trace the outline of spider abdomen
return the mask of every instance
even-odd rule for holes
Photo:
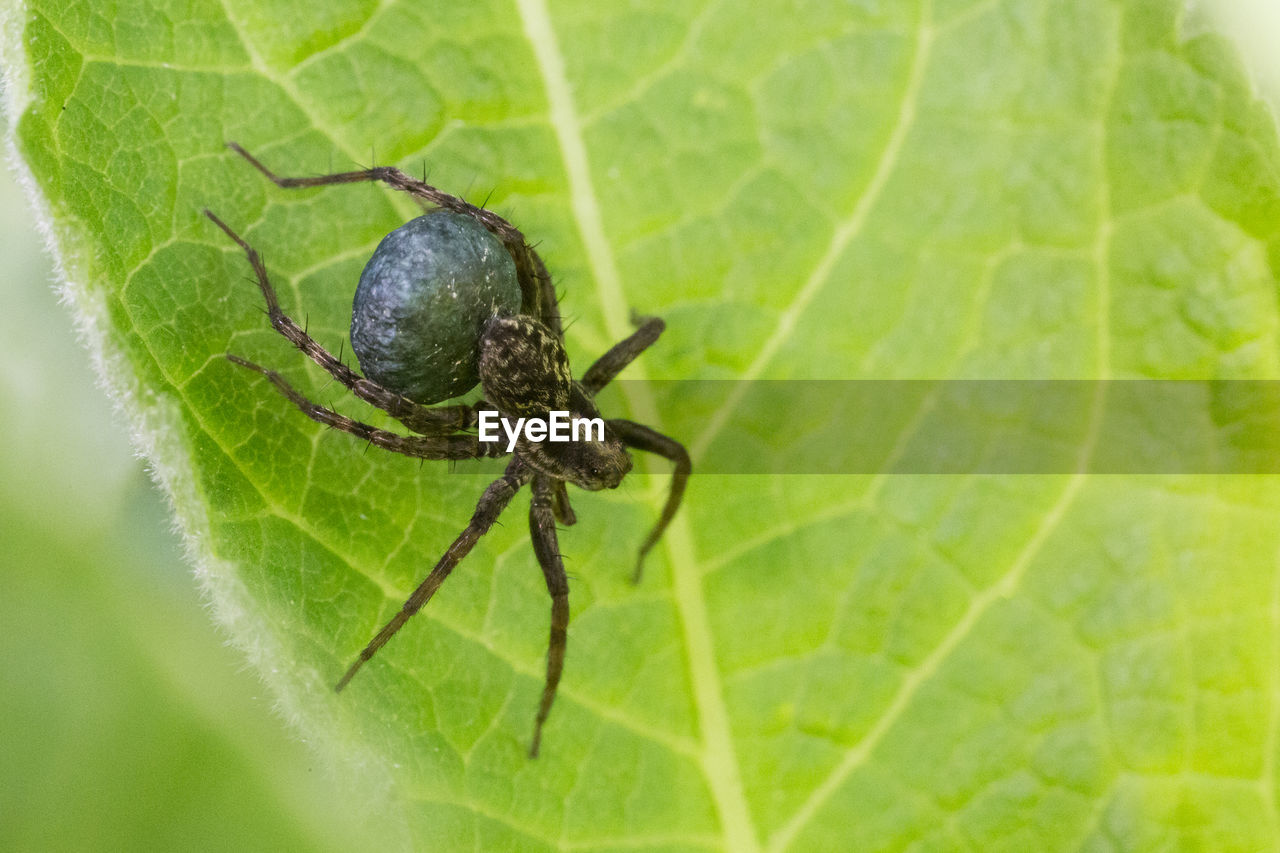
[[[355,294],[350,337],[361,369],[368,378],[415,401],[429,404],[461,395],[478,384],[479,337],[492,316],[518,313],[521,306],[521,291],[513,261],[501,241],[471,217],[448,211],[435,211],[412,220],[388,234],[377,247],[362,274]]]

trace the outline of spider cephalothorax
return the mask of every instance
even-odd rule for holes
[[[356,373],[322,347],[282,311],[259,254],[209,210],[204,213],[244,250],[255,272],[273,327],[358,397],[388,413],[416,435],[402,435],[347,418],[302,396],[276,372],[229,354],[230,361],[264,375],[309,418],[357,436],[379,447],[412,457],[454,460],[511,455],[505,473],[483,491],[469,523],[394,617],[371,640],[335,686],[338,691],[424,605],[525,484],[531,486],[530,533],[552,600],[551,626],[544,686],[529,753],[535,757],[563,668],[568,622],[568,585],[557,544],[556,523],[574,524],[566,483],[593,490],[616,487],[632,467],[627,448],[655,453],[676,463],[672,486],[659,520],[641,546],[633,577],[639,579],[642,561],[676,514],[692,465],[681,444],[639,423],[601,417],[593,397],[660,335],[665,325],[659,318],[636,318],[638,330],[605,353],[577,380],[573,379],[565,349],[557,300],[544,264],[515,227],[499,216],[389,167],[303,178],[279,178],[234,142],[229,146],[280,187],[302,187],[378,180],[436,209],[393,231],[378,247],[362,275],[354,302],[351,339],[365,376]],[[483,440],[477,429],[483,412],[518,420],[552,420],[554,413],[601,424],[597,433],[564,442],[541,441],[526,431],[508,443]],[[469,391],[479,382],[484,397],[473,404],[431,405]]]
[[[571,376],[567,356],[560,339],[539,322],[527,316],[506,317],[494,316],[486,325],[480,339],[479,356],[479,375],[485,398],[499,411],[512,415],[546,419],[551,411],[562,411],[575,418],[599,418],[600,414],[591,397]],[[601,440],[557,443],[517,440],[515,452],[535,470],[554,479],[568,481],[587,490],[616,488],[632,466],[623,442],[606,422]]]

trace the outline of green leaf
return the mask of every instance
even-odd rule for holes
[[[281,172],[306,175],[389,161],[498,208],[534,239],[560,285],[577,370],[628,330],[629,309],[663,314],[669,331],[627,374],[634,378],[1276,378],[1280,153],[1272,115],[1256,101],[1229,47],[1213,36],[1183,37],[1172,0],[721,4],[355,4],[127,2],[111,12],[36,0],[9,21],[5,82],[15,144],[35,184],[79,316],[174,503],[215,610],[303,734],[410,844],[504,848],[774,849],[1267,847],[1276,845],[1280,619],[1274,477],[699,476],[639,588],[626,580],[635,548],[655,515],[667,478],[634,476],[620,492],[575,496],[579,523],[560,537],[574,577],[568,669],[537,762],[524,757],[541,684],[549,606],[517,501],[432,601],[339,697],[330,685],[465,524],[485,481],[469,466],[419,465],[320,429],[222,356],[230,351],[278,368],[304,391],[367,421],[388,423],[338,394],[264,322],[244,257],[199,213],[208,206],[262,250],[286,308],[335,350],[344,336],[353,283],[378,238],[414,213],[410,201],[370,185],[287,192],[270,185],[222,146],[235,139]],[[639,385],[611,399],[617,412],[670,430],[701,456],[734,433],[734,407],[690,420]]]
[[[20,188],[0,172],[0,255],[6,260],[5,311],[0,313],[0,338],[20,342],[0,365],[0,541],[4,542],[4,595],[0,597],[0,761],[7,783],[0,787],[0,850],[284,849],[345,851],[371,840],[354,815],[333,806],[348,799],[314,768],[304,746],[281,736],[281,725],[262,711],[269,703],[258,680],[216,634],[182,565],[179,544],[164,520],[170,513],[130,452],[127,434],[97,390],[65,311],[48,285],[51,273]]]

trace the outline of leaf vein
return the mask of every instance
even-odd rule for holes
[[[703,431],[692,444],[690,453],[695,459],[700,457],[726,424],[741,402],[753,380],[759,378],[792,334],[800,317],[829,280],[840,258],[862,230],[896,167],[912,128],[935,33],[930,23],[930,1],[924,0],[914,54],[908,74],[898,115],[870,180],[847,218],[835,227],[827,248],[808,278],[779,318],[773,332],[759,349],[756,356],[740,377],[741,381],[725,403],[716,411]]]
[[[720,674],[716,665],[709,619],[686,513],[679,515],[668,529],[663,546],[671,561],[676,606],[683,631],[702,740],[701,766],[715,802],[728,848],[738,851],[757,851],[759,844],[744,792],[739,763],[735,754]],[[545,0],[516,0],[549,101],[550,117],[568,177],[572,211],[586,249],[608,331],[614,339],[623,337],[629,328],[620,274],[605,229],[593,183],[581,125]],[[655,401],[644,382],[632,382],[625,393],[631,410],[637,417],[661,427]],[[642,364],[631,365],[632,376],[642,380],[646,374]]]

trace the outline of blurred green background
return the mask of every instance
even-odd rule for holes
[[[126,427],[94,380],[87,355],[53,289],[53,274],[22,193],[8,168],[0,176],[0,257],[4,257],[5,309],[0,315],[0,335],[7,349],[0,373],[0,535],[4,564],[0,630],[0,850],[273,849],[352,849],[354,815],[349,815],[330,781],[271,710],[271,699],[222,638],[202,604],[163,499],[131,451]]]
[[[12,168],[0,169],[0,240],[5,308],[0,313],[0,336],[6,351],[0,366],[0,550],[4,564],[0,622],[0,850],[351,850],[371,840],[356,834],[357,810],[272,710],[272,699],[224,640],[203,605],[162,497],[131,450],[127,428],[95,381],[87,352],[74,334],[69,312],[57,302],[52,268]]]
[[[358,833],[359,808],[272,711],[272,700],[223,639],[202,604],[164,503],[131,450],[126,427],[95,382],[85,349],[76,339],[68,312],[57,303],[51,266],[11,169],[0,170],[0,239],[5,307],[0,316],[5,355],[0,365],[0,534],[4,582],[0,602],[0,773],[0,850],[269,849],[333,850],[369,847],[374,839]],[[1210,14],[1240,41],[1261,88],[1276,103],[1280,84],[1280,7],[1271,0],[1240,0],[1194,11],[1191,25],[1203,28]]]

